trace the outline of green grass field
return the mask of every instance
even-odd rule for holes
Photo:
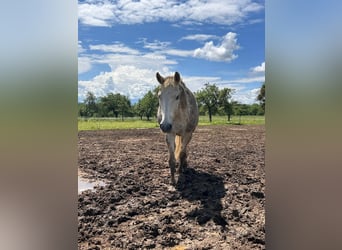
[[[151,121],[147,121],[146,119],[140,120],[140,118],[127,118],[123,121],[121,121],[121,118],[117,119],[113,118],[78,118],[78,130],[92,130],[115,129],[126,129],[149,128],[157,128],[159,127],[155,119],[151,119]],[[265,125],[265,116],[232,116],[229,123],[226,116],[212,116],[212,123],[209,122],[208,116],[199,116],[199,126],[218,125]]]

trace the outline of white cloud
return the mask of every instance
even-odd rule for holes
[[[260,76],[256,77],[251,77],[241,78],[230,80],[224,81],[227,83],[237,83],[244,84],[248,83],[263,82],[265,81],[265,76]]]
[[[191,89],[191,91],[195,92],[205,87],[205,83],[216,84],[220,89],[225,88],[229,88],[234,90],[232,94],[232,99],[240,103],[247,104],[252,104],[257,102],[256,98],[261,88],[250,89],[246,84],[254,82],[263,82],[264,78],[244,78],[233,80],[225,80],[218,77],[210,77],[182,76],[186,85]]]
[[[116,44],[106,45],[107,44],[91,45],[88,47],[92,50],[99,50],[103,52],[118,53],[122,53],[136,55],[140,53],[139,51],[128,47],[123,44],[119,43]]]
[[[78,6],[78,17],[81,23],[85,24],[86,25],[95,26],[106,27],[111,26],[111,22],[115,19],[114,12],[115,6],[112,4],[105,1],[101,2],[91,3],[79,3]]]
[[[169,66],[177,64],[177,61],[167,58],[165,55],[158,52],[144,53],[120,43],[114,43],[116,44],[105,45],[107,44],[89,45],[89,49],[87,54],[80,55],[78,59],[79,74],[86,72],[90,70],[94,64],[105,64],[109,66],[113,71],[120,66],[125,65],[133,65],[138,68],[143,68],[152,70],[156,71],[162,68],[168,69]],[[97,51],[104,52],[99,54]]]
[[[142,0],[138,1],[120,0],[114,2],[110,2],[106,0],[92,1],[88,1],[78,4],[78,11],[79,19],[82,24],[94,26],[110,26],[114,23],[129,24],[134,24],[151,22],[164,21],[188,23],[210,23],[224,25],[230,25],[244,21],[250,12],[258,12],[264,8],[262,4],[254,2],[251,0],[228,0],[224,1],[220,0],[209,0],[205,1],[195,0],[188,1],[164,0]]]
[[[165,67],[160,70],[149,69],[132,65],[122,65],[117,67],[110,72],[103,72],[88,81],[79,81],[78,83],[79,101],[83,101],[88,90],[92,92],[98,97],[107,95],[109,93],[120,93],[125,95],[132,99],[140,99],[150,90],[158,86],[157,80],[155,78],[156,71],[158,71],[164,76],[172,75],[174,72]],[[195,92],[203,88],[207,82],[212,84],[215,83],[220,89],[225,87],[234,89],[232,99],[241,103],[251,104],[256,102],[256,96],[258,95],[260,88],[249,89],[246,84],[254,82],[263,82],[264,78],[262,77],[243,78],[234,80],[225,80],[220,77],[204,76],[192,76],[184,75],[180,72],[183,80],[191,91]]]
[[[156,71],[142,68],[138,68],[132,65],[126,65],[117,67],[114,71],[108,72],[104,72],[96,76],[92,79],[88,81],[78,81],[78,96],[80,100],[84,99],[88,91],[93,92],[97,97],[106,95],[109,93],[119,93],[128,96],[133,99],[141,98],[147,91],[152,89],[158,85],[157,81],[155,79],[155,72]]]
[[[149,42],[145,39],[143,41],[144,47],[153,50],[158,51],[159,54],[163,54],[184,57],[190,57],[201,58],[212,61],[224,61],[229,62],[239,57],[233,52],[238,49],[239,49],[239,45],[237,43],[237,34],[229,31],[226,35],[221,38],[222,42],[217,45],[214,45],[213,41],[206,42],[203,47],[192,50],[183,50],[170,48],[170,42],[163,42],[159,41]],[[199,34],[185,37],[181,39],[202,39],[212,37],[218,37],[216,36]]]
[[[187,57],[195,57],[195,50],[180,50],[168,48],[171,44],[168,42],[154,41],[150,43],[143,39],[143,46],[150,49],[155,52],[146,53],[131,48],[121,43],[91,45],[87,46],[87,54],[83,54],[79,56],[79,73],[83,73],[90,70],[93,64],[105,64],[110,66],[112,72],[103,72],[89,80],[85,81],[79,81],[79,100],[82,101],[89,90],[97,96],[104,96],[111,92],[120,93],[128,96],[132,99],[136,99],[140,98],[149,90],[158,85],[154,75],[158,71],[164,76],[173,74],[169,67],[176,65],[178,62],[167,57],[167,55],[173,55]],[[181,75],[188,87],[193,91],[197,91],[203,87],[206,82],[214,83],[221,87],[227,87],[236,89],[237,97],[240,102],[244,103],[248,103],[248,98],[251,98],[252,94],[243,92],[245,87],[242,85],[252,82],[264,82],[264,76],[255,76],[230,80],[224,80],[219,77],[193,76]],[[205,44],[201,49],[205,52],[203,58],[210,60],[218,60],[227,61],[235,59],[233,51],[238,48],[236,34],[230,32],[224,36],[219,44],[209,47]],[[80,42],[79,47],[85,51]],[[97,53],[97,51],[104,52],[106,53]],[[254,102],[253,98],[250,102]]]
[[[262,64],[258,66],[252,68],[251,71],[254,73],[264,73],[265,71],[265,62],[262,62]]]
[[[82,55],[86,50],[82,45],[82,41],[78,41],[78,55],[79,53],[78,60],[78,74],[81,74],[89,71],[92,67],[91,59],[87,57]]]
[[[239,45],[237,43],[236,33],[230,32],[224,36],[221,44],[215,45],[214,45],[213,41],[206,42],[204,46],[201,48],[196,49],[193,53],[194,57],[202,58],[213,61],[231,61],[237,58],[238,56],[234,54],[235,50],[239,49]]]
[[[245,104],[250,104],[257,103],[257,102],[256,98],[260,90],[260,88],[256,88],[250,89],[249,84],[255,83],[253,84],[259,83],[261,88],[261,84],[265,81],[265,76],[259,76],[255,77],[251,76],[253,77],[248,77],[235,79],[225,80],[219,81],[217,85],[221,88],[227,87],[228,88],[234,89],[234,91],[232,95],[232,100]]]
[[[164,42],[157,40],[152,41],[154,42],[149,42],[148,43],[147,38],[143,38],[141,42],[141,43],[145,44],[142,46],[147,49],[149,49],[155,51],[159,50],[163,50],[171,45],[171,42]]]
[[[221,78],[219,77],[198,76],[197,76],[181,76],[183,79],[185,83],[189,88],[191,91],[195,92],[201,89],[205,86],[206,83],[212,83],[210,84],[216,83],[219,81],[221,81]]]
[[[254,89],[242,89],[239,91],[238,91],[232,95],[232,100],[236,101],[240,103],[246,104],[250,104],[257,103],[257,97],[259,93],[260,89],[261,88],[256,88]]]
[[[164,50],[163,53],[170,55],[185,57],[192,57],[193,55],[193,50],[188,50],[172,49],[166,49],[168,50]]]
[[[78,41],[78,53],[80,54],[86,51],[86,50],[84,47],[83,49],[82,42],[83,41]]]
[[[193,35],[189,35],[181,38],[180,40],[188,40],[205,41],[211,39],[216,39],[219,37],[215,35],[201,34],[195,34]]]
[[[86,72],[90,70],[92,67],[91,59],[86,57],[78,57],[78,73],[81,74]]]
[[[143,47],[151,50],[154,51],[160,55],[172,55],[184,57],[192,56],[193,54],[193,50],[185,50],[173,49],[170,47],[171,43],[172,42],[170,42],[155,40],[152,42],[148,42],[146,38],[145,37],[142,41],[143,45],[144,43]]]
[[[178,63],[173,60],[168,59],[165,55],[163,55],[156,53],[151,53],[134,55],[126,54],[119,54],[115,54],[94,55],[91,62],[95,63],[106,64],[110,66],[113,71],[119,66],[124,65],[133,65],[139,68],[144,68],[154,70],[160,69],[162,67],[167,67],[170,65],[174,65]]]

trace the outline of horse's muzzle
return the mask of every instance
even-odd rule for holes
[[[165,133],[167,133],[171,131],[172,127],[172,125],[168,123],[163,123],[161,124],[160,125],[160,129]]]

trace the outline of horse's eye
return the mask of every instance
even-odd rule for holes
[[[177,95],[176,98],[177,101],[179,99],[179,95]]]

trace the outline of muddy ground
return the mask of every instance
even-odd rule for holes
[[[265,126],[212,126],[197,128],[188,147],[188,169],[180,175],[176,187],[171,186],[170,171],[167,164],[168,154],[164,136],[159,129],[124,130],[79,131],[79,168],[88,178],[105,181],[106,185],[79,193],[78,200],[79,235],[78,240],[79,249],[265,249],[265,166],[264,162],[265,148]]]

